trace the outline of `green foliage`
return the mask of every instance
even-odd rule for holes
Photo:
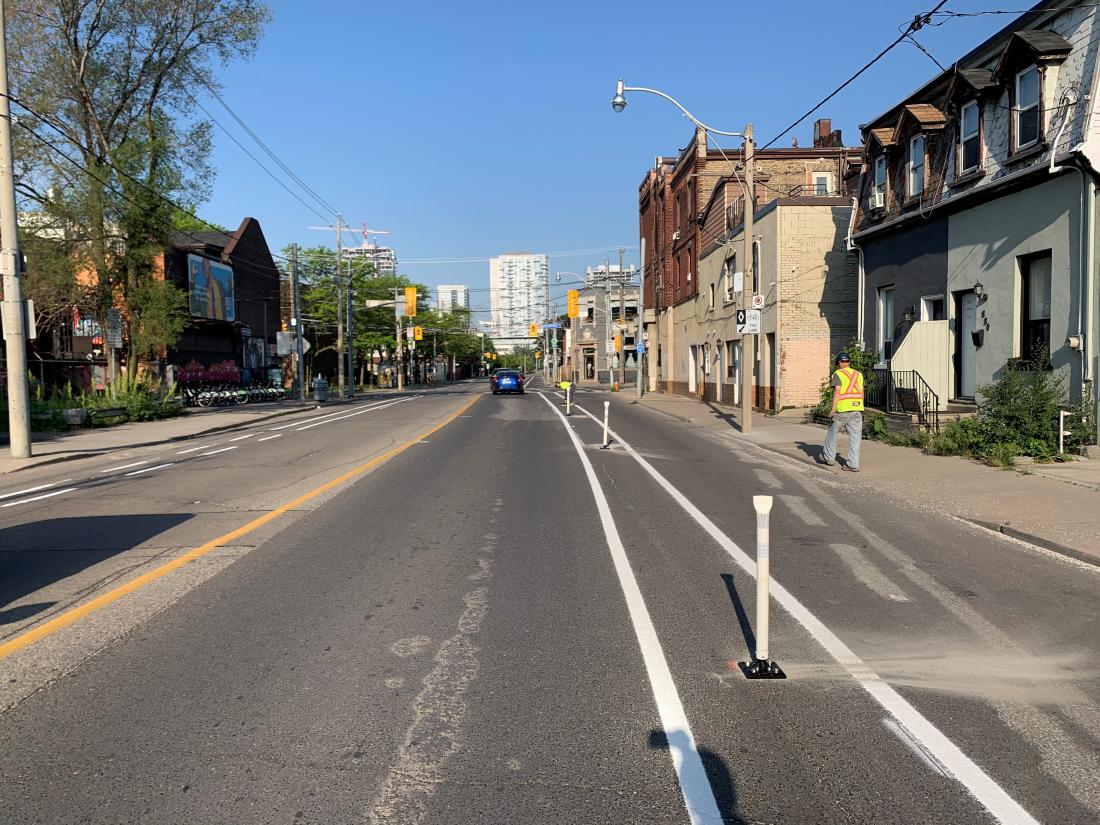
[[[1065,383],[1046,369],[1049,359],[1047,352],[1039,352],[1030,363],[1008,362],[1000,378],[991,384],[979,388],[978,417],[949,424],[929,445],[928,450],[932,454],[972,456],[1001,467],[1012,466],[1015,456],[1028,456],[1040,462],[1058,460],[1058,423]],[[1074,407],[1071,426],[1085,444],[1091,436],[1087,401]]]
[[[863,427],[863,437],[874,440],[885,440],[888,434],[888,426],[884,415],[878,414],[868,414],[864,416]]]
[[[154,279],[144,279],[131,289],[129,297],[130,315],[129,323],[130,351],[139,358],[152,358],[163,348],[175,345],[189,321],[188,297],[186,292],[172,284]]]

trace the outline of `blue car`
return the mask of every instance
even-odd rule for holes
[[[524,378],[519,372],[512,370],[497,370],[490,376],[491,388],[493,394],[506,393],[513,393],[524,394]]]

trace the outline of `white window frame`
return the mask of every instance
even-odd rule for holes
[[[811,194],[827,196],[834,192],[833,177],[833,173],[829,171],[815,171],[811,173]],[[824,191],[819,191],[819,179],[823,179],[823,185]]]
[[[1039,109],[1042,95],[1042,75],[1037,65],[1031,65],[1016,74],[1015,83],[1015,95],[1013,111],[1014,124],[1013,137],[1014,147],[1016,151],[1028,148],[1039,143],[1042,133],[1041,113]],[[1036,75],[1036,100],[1025,108],[1020,106],[1020,81],[1023,76],[1034,71]],[[1036,138],[1025,143],[1020,143],[1021,129],[1021,115],[1032,110],[1036,110],[1037,115],[1036,122]]]
[[[937,294],[933,295],[925,295],[921,297],[920,316],[920,321],[932,321],[930,307],[931,302],[938,300],[944,301],[945,297],[944,294]],[[945,304],[945,315],[946,313],[946,302]]]
[[[926,143],[922,132],[909,139],[909,153],[907,181],[908,185],[908,196],[913,197],[922,195],[925,191]],[[919,154],[919,165],[914,159]],[[918,142],[920,149],[919,153],[916,151]]]
[[[735,299],[735,291],[736,253],[733,253],[723,262],[723,274],[725,281],[724,303],[732,303]]]
[[[960,112],[959,126],[960,130],[959,157],[959,176],[981,169],[983,160],[982,154],[981,125],[981,111],[977,101],[970,101],[963,106]],[[978,147],[977,158],[974,165],[966,167],[962,165],[964,161],[966,152],[966,142],[976,138]],[[967,111],[972,109],[976,114],[974,129],[970,134],[964,131]]]
[[[888,166],[885,154],[880,154],[875,158],[874,169],[874,199],[873,204],[875,208],[884,208],[886,204],[888,181]]]
[[[708,308],[712,310],[715,306],[715,297],[716,289],[715,284],[711,283],[709,286],[709,304]]]
[[[893,337],[896,319],[891,317],[891,326],[888,339],[885,321],[885,297],[888,292],[896,299],[896,292],[894,285],[880,287],[877,291],[877,316],[876,320],[877,334],[877,356],[880,364],[886,364],[886,341],[893,342]],[[896,308],[896,300],[892,304],[892,315]]]

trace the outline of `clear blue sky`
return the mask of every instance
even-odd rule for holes
[[[412,263],[417,259],[484,258],[510,250],[549,252],[637,245],[637,187],[656,154],[674,154],[692,138],[692,127],[671,105],[652,95],[632,95],[628,109],[617,116],[608,104],[617,78],[667,91],[716,129],[737,130],[751,119],[763,144],[895,38],[904,22],[935,5],[933,0],[850,0],[832,5],[806,1],[759,3],[556,2],[539,4],[491,2],[275,2],[271,24],[255,57],[232,64],[221,73],[225,99],[291,168],[354,223],[389,230],[404,273],[429,284],[463,282],[478,290],[488,286],[488,263],[440,264]],[[199,210],[205,217],[234,227],[244,214],[258,218],[274,250],[292,241],[332,244],[332,235],[306,229],[320,220],[257,168],[225,134],[216,128],[214,197]],[[914,47],[904,43],[793,133],[806,146],[814,117],[829,116],[849,145],[859,143],[858,127],[937,73],[934,64]],[[1009,16],[956,19],[922,31],[917,37],[945,66],[1011,21]],[[606,255],[553,256],[551,270],[582,271]],[[952,0],[946,8],[955,11],[1029,7],[997,0]],[[210,111],[228,127],[232,120],[212,102]],[[473,293],[473,304],[487,306],[486,293]]]

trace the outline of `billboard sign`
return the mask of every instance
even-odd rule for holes
[[[189,253],[187,257],[189,303],[191,316],[235,322],[235,288],[234,273],[232,267],[209,258]]]

